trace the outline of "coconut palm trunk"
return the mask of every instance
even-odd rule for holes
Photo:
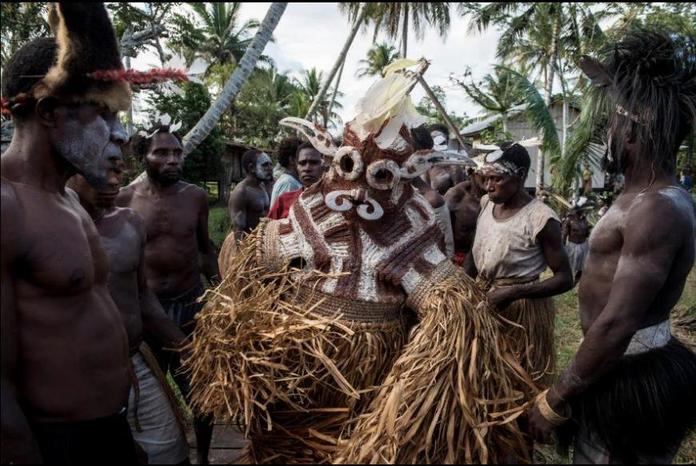
[[[319,106],[326,94],[330,85],[346,58],[348,52],[359,29],[366,17],[367,13],[367,8],[363,5],[360,15],[356,20],[350,33],[333,67],[318,92],[305,116],[305,119],[309,119]]]
[[[551,58],[547,64],[548,72],[546,76],[547,80],[545,84],[546,100],[547,108],[551,108],[552,99],[553,81],[555,77],[555,71],[556,69],[555,62],[557,58],[560,38],[561,26],[561,15],[559,10],[556,15],[552,45]],[[536,188],[536,195],[541,197],[541,192],[544,188],[545,155],[540,146],[539,147],[537,159]],[[540,133],[540,138],[543,136]]]
[[[402,58],[407,58],[408,29],[409,23],[409,4],[405,2],[404,7],[402,33],[402,48],[401,52]]]
[[[327,114],[330,118],[333,105],[334,105],[338,92],[341,79],[344,68],[345,62],[345,58],[344,56],[344,60],[338,73],[334,90],[331,101],[330,102],[327,109]]]
[[[220,95],[194,127],[184,138],[184,153],[188,154],[198,146],[207,136],[233,101],[255,67],[258,60],[287,6],[287,2],[274,2],[270,7],[255,36],[231,76],[225,84]]]

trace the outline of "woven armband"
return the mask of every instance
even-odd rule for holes
[[[570,419],[557,413],[552,409],[548,403],[546,396],[549,390],[550,389],[546,389],[537,396],[536,401],[536,405],[544,419],[554,426],[560,426]]]

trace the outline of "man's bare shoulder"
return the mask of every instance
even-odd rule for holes
[[[202,197],[207,197],[207,192],[202,188],[200,186],[182,181],[178,181],[178,187],[177,194],[183,194],[187,196],[191,196],[199,199]]]
[[[641,223],[643,227],[654,226],[663,229],[668,225],[672,228],[681,226],[691,229],[692,233],[696,222],[694,201],[686,191],[677,187],[670,186],[659,190],[642,193],[635,196],[626,210],[626,223]]]
[[[142,185],[142,180],[122,187],[119,190],[119,192],[116,198],[116,205],[123,207],[129,205],[138,187]]]
[[[115,207],[113,213],[113,214],[134,227],[137,232],[144,238],[146,234],[146,228],[144,220],[142,218],[135,210],[128,207]]]

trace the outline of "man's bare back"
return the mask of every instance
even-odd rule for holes
[[[130,207],[142,217],[147,233],[147,240],[145,251],[148,286],[158,297],[173,297],[193,288],[200,283],[199,248],[198,226],[203,215],[207,218],[207,195],[200,187],[181,181],[166,188],[166,192],[160,195],[151,189],[149,181],[145,180],[122,189],[117,199],[117,205]]]
[[[2,237],[3,263],[8,260],[9,276],[3,275],[3,299],[13,299],[17,318],[23,325],[17,325],[18,368],[17,390],[28,415],[36,421],[72,421],[92,419],[113,415],[123,407],[129,391],[128,352],[127,338],[119,312],[110,296],[107,286],[108,262],[100,243],[99,234],[73,192],[51,193],[28,185],[2,178]],[[3,166],[3,175],[12,173]]]
[[[460,183],[448,190],[445,196],[451,215],[452,224],[455,247],[457,251],[467,252],[471,250],[475,235],[477,219],[480,211],[480,207],[481,197],[484,191],[476,188],[474,185],[475,181],[472,179]]]
[[[596,225],[590,239],[590,251],[579,289],[580,312],[583,330],[587,331],[608,302],[617,270],[634,267],[644,274],[649,274],[654,265],[651,261],[633,261],[628,256],[620,266],[619,262],[627,235],[649,235],[657,237],[654,241],[666,243],[662,247],[671,247],[675,252],[673,262],[667,267],[655,268],[654,273],[664,273],[664,283],[652,300],[640,327],[647,327],[665,319],[680,297],[694,261],[694,204],[688,193],[676,186],[667,186],[660,189],[651,189],[643,193],[623,193]],[[641,299],[639,293],[633,299]],[[653,261],[661,260],[658,255]]]

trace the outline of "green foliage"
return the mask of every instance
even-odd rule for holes
[[[385,42],[379,44],[375,44],[367,53],[367,58],[359,61],[364,66],[357,71],[357,77],[374,76],[382,77],[384,74],[384,69],[399,57],[399,55],[395,47]]]
[[[432,124],[437,123],[446,124],[430,97],[426,95],[421,99],[416,107],[417,111],[428,119],[428,124]],[[448,112],[448,116],[452,121],[454,125],[460,128],[466,125],[469,119],[466,115],[458,115],[453,112]],[[446,109],[446,95],[441,86],[435,85],[431,87],[431,89],[442,106]]]
[[[173,33],[167,43],[168,47],[184,58],[187,66],[191,66],[196,58],[201,58],[210,65],[206,71],[205,76],[216,92],[220,92],[235,66],[244,54],[260,24],[258,20],[252,18],[241,24],[239,19],[241,3],[237,2],[216,2],[212,3],[188,3],[190,10],[184,13],[175,13],[171,21]],[[262,55],[259,61],[270,64],[272,61],[269,57]]]
[[[509,73],[512,84],[516,87],[516,91],[521,97],[527,105],[526,114],[536,129],[541,132],[543,139],[541,150],[550,155],[552,160],[560,156],[560,143],[555,124],[547,106],[542,96],[533,84],[529,81],[527,77],[512,69],[501,66],[495,66],[502,72]]]
[[[186,134],[202,117],[211,105],[211,98],[209,92],[203,85],[192,82],[186,82],[181,85],[182,95],[161,89],[154,91],[147,97],[147,101],[155,110],[150,116],[150,126],[158,114],[167,114],[171,116],[173,122],[181,121],[182,125],[179,134]],[[193,183],[202,185],[205,181],[217,179],[222,172],[221,157],[224,151],[223,134],[217,125],[205,140],[192,152],[187,156],[184,166],[184,178]]]
[[[224,240],[231,230],[231,223],[227,207],[222,206],[218,207],[212,207],[209,211],[209,218],[208,222],[210,238],[217,250],[220,250]]]
[[[48,3],[44,2],[23,2],[19,3],[3,2],[0,6],[1,19],[0,24],[0,36],[2,47],[0,47],[1,55],[1,61],[0,65],[2,69],[9,58],[26,43],[34,39],[49,36],[50,32],[47,21]]]

